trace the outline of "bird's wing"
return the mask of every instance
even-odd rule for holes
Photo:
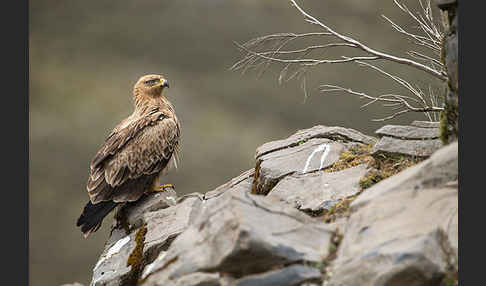
[[[87,188],[92,203],[109,200],[120,202],[137,200],[150,185],[162,170],[166,168],[170,161],[177,155],[180,135],[180,127],[176,119],[156,110],[129,123],[126,127],[114,130],[106,140],[104,144],[92,160],[90,167],[90,173]]]

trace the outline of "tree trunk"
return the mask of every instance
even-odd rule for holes
[[[446,28],[445,35],[443,42],[442,54],[441,59],[445,64],[448,76],[448,81],[445,87],[445,108],[441,115],[441,141],[445,144],[458,140],[458,119],[459,115],[458,104],[458,97],[459,93],[458,86],[458,32],[458,0],[436,0],[438,7],[445,12],[443,19]]]

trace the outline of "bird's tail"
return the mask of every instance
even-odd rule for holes
[[[105,216],[109,214],[117,205],[118,203],[111,201],[104,201],[94,204],[91,203],[91,201],[88,201],[84,208],[82,213],[78,219],[76,224],[78,227],[81,226],[81,231],[86,239],[89,235],[89,234],[98,230]]]

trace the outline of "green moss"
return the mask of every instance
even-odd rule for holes
[[[146,224],[143,224],[141,228],[137,231],[135,240],[136,242],[136,246],[130,254],[127,261],[127,267],[131,265],[130,275],[130,279],[134,286],[135,285],[140,275],[141,268],[143,260],[143,253],[145,238],[147,231]]]
[[[375,169],[371,169],[366,175],[360,179],[359,184],[360,186],[363,190],[368,188],[380,181],[384,178],[381,172]]]
[[[447,74],[446,56],[445,51],[445,40],[446,40],[444,36],[441,36],[440,41],[440,61],[442,65],[446,71]],[[449,24],[448,22],[447,25]]]
[[[387,155],[380,154],[372,156],[371,151],[375,143],[367,145],[360,145],[354,146],[345,151],[340,154],[340,160],[335,163],[324,171],[329,172],[336,172],[362,164],[366,164],[372,168],[364,177],[360,179],[359,184],[362,190],[367,189],[378,182],[395,174],[425,159],[423,158],[407,156]]]
[[[306,141],[307,143],[307,139],[304,139],[299,141],[298,140],[297,145],[301,145],[305,143]]]
[[[360,195],[362,191],[368,188],[382,180],[391,176],[423,160],[423,158],[415,158],[403,156],[399,157],[386,157],[380,160],[374,159],[368,163],[373,167],[365,176],[360,179],[359,183],[361,190],[356,194],[342,199],[331,208],[324,214],[323,218],[326,223],[333,223],[336,219],[349,216],[351,203]]]
[[[440,138],[443,144],[447,144],[449,133],[447,126],[447,117],[445,113],[447,112],[443,111],[440,114]]]
[[[382,180],[394,175],[409,167],[410,167],[426,159],[422,157],[416,157],[401,155],[377,155],[374,159],[370,166],[374,168],[368,172],[360,181],[360,185],[362,189],[368,188]]]
[[[327,258],[330,259],[331,257],[332,261],[336,256],[337,251],[340,244],[342,240],[343,236],[339,231],[335,231],[332,236],[331,238],[331,242],[329,248],[329,254]]]
[[[302,264],[305,265],[310,266],[319,270],[322,274],[323,286],[329,280],[332,274],[330,268],[332,261],[336,259],[337,255],[337,251],[342,240],[343,236],[337,229],[333,233],[330,239],[329,245],[328,254],[325,258],[320,261],[316,262],[311,262],[303,261]]]
[[[327,223],[331,223],[335,221],[339,218],[348,216],[349,214],[349,208],[351,203],[360,193],[359,191],[357,194],[341,199],[326,212],[325,212],[323,216],[323,220]]]
[[[335,260],[337,256],[337,252],[343,238],[343,235],[338,231],[340,230],[336,230],[333,234],[330,241],[328,253],[327,257],[318,265],[318,269],[320,269],[323,274],[322,278],[323,282],[322,286],[323,285],[326,285],[331,277],[332,276],[331,267],[330,267],[333,260]]]
[[[362,190],[367,189],[378,182],[395,174],[423,160],[424,158],[406,156],[386,155],[381,154],[372,156],[371,151],[375,143],[367,145],[356,145],[344,151],[340,154],[340,160],[336,162],[330,167],[324,170],[326,172],[336,172],[362,164],[366,164],[372,168],[364,177],[360,179],[359,184]]]
[[[447,99],[445,103],[444,109],[440,115],[440,138],[443,144],[447,144],[450,142],[455,140],[458,136],[458,112],[457,107],[451,100]]]
[[[367,145],[356,145],[344,151],[340,155],[340,160],[336,162],[330,167],[324,170],[326,172],[334,172],[339,171],[356,166],[362,164],[369,164],[373,159],[370,154],[372,148],[375,143]]]
[[[445,89],[444,94],[445,100],[444,109],[440,115],[440,138],[443,144],[447,144],[457,139],[458,135],[458,108],[457,79],[447,78],[447,86],[444,84]],[[447,70],[446,57],[447,50],[446,49],[446,37],[441,37],[441,49],[440,53],[441,63],[446,70],[446,74],[450,74]],[[449,25],[455,16],[455,9],[450,8],[447,12],[447,19],[442,20]],[[445,32],[449,35],[455,34],[455,26],[453,25]]]
[[[458,272],[456,271],[454,272],[448,272],[442,280],[440,284],[440,286],[457,286],[458,284]]]

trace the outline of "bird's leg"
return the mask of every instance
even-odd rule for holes
[[[128,235],[130,232],[130,227],[127,221],[127,216],[124,210],[124,208],[125,204],[122,204],[122,205],[118,207],[118,209],[115,213],[114,217],[115,221],[115,224],[114,228],[122,228],[124,229],[126,234]]]
[[[163,192],[171,189],[175,190],[175,189],[174,185],[170,184],[162,184],[164,185],[157,186],[152,189],[153,192]]]
[[[150,189],[145,192],[149,193],[162,192],[166,191],[171,190],[171,189],[175,191],[175,189],[174,185],[170,184],[160,184],[160,179],[158,178],[156,178],[153,183]]]

